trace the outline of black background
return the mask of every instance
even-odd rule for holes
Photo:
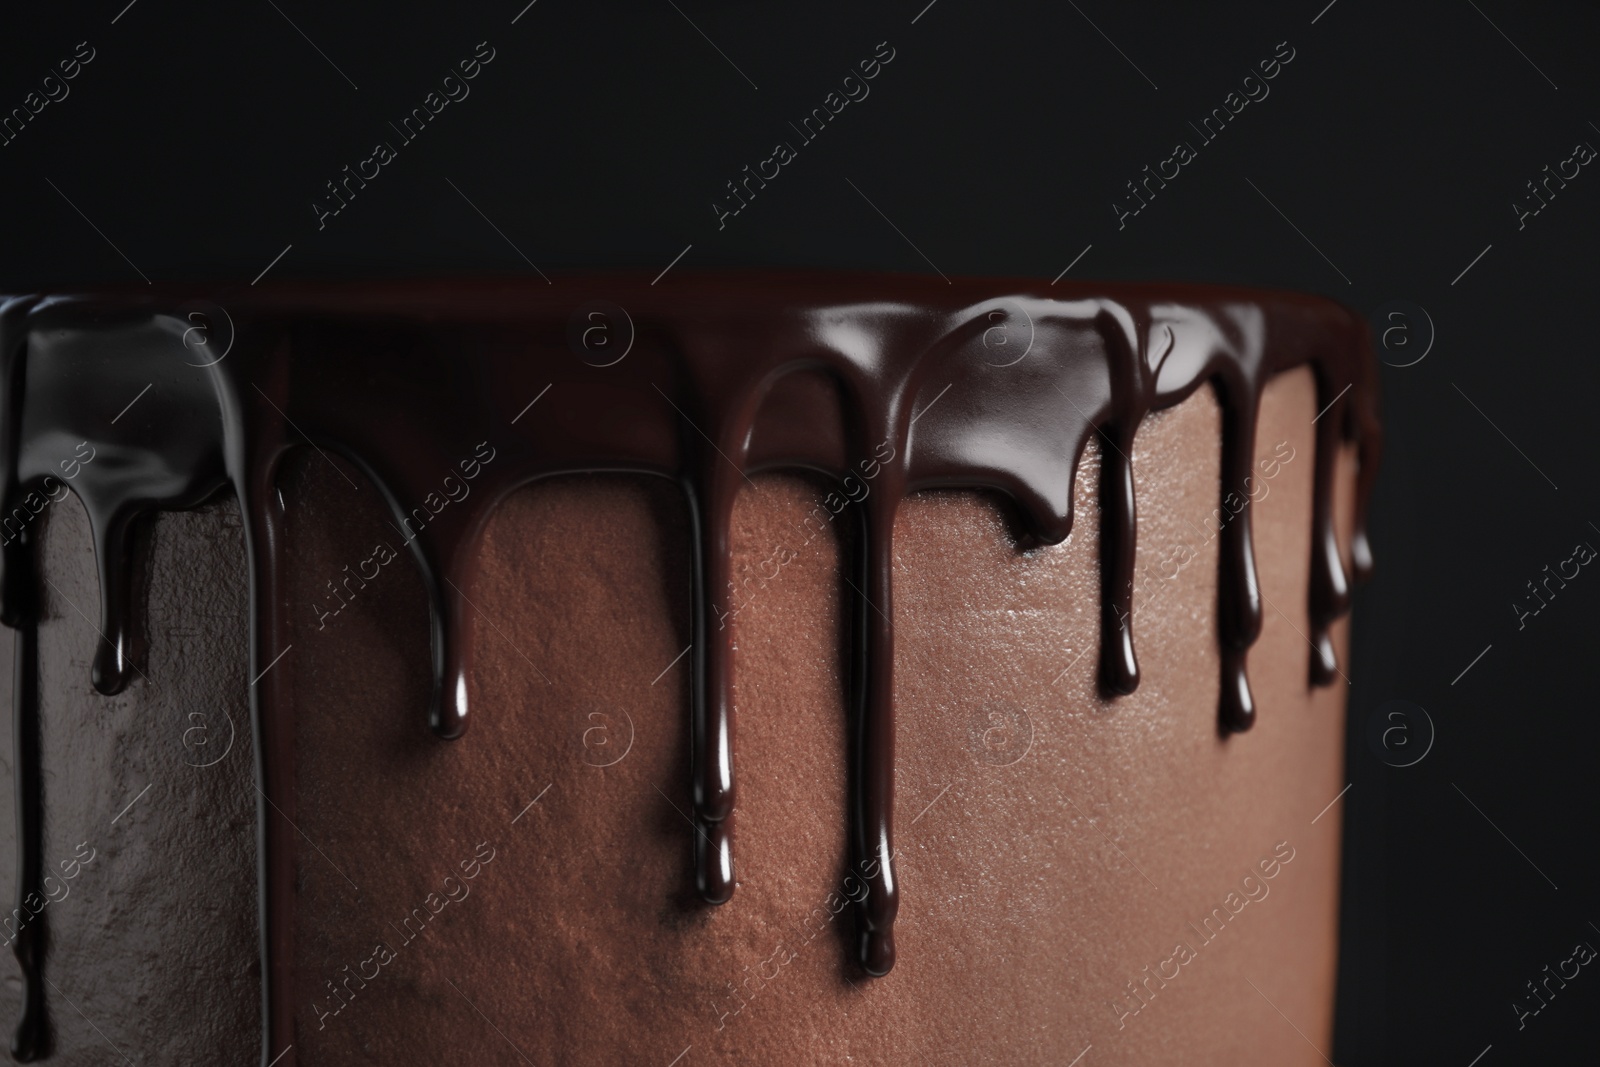
[[[1600,946],[1594,800],[1597,578],[1584,572],[1520,630],[1512,602],[1583,540],[1599,545],[1592,253],[1600,209],[1600,169],[1589,165],[1520,230],[1513,206],[1529,180],[1600,138],[1597,7],[1462,0],[1193,4],[958,0],[772,6],[726,0],[344,5],[117,1],[7,11],[0,36],[0,112],[15,107],[85,39],[96,58],[0,152],[0,287],[253,279],[271,263],[271,278],[555,271],[599,266],[673,268],[786,265],[1057,277],[1216,281],[1319,291],[1368,314],[1396,299],[1417,304],[1385,359],[1420,364],[1383,370],[1386,449],[1372,527],[1379,571],[1356,606],[1339,1020],[1334,1057],[1342,1064],[1416,1063],[1481,1064],[1592,1062],[1600,982],[1588,969],[1519,1032],[1512,1001],[1582,940]],[[346,209],[319,230],[311,204],[346,164],[354,166],[482,40],[496,58]],[[753,166],[884,40],[896,58],[744,211],[719,230],[711,205],[746,164]],[[1148,207],[1120,228],[1111,203],[1178,141],[1285,40],[1296,58]],[[1427,758],[1405,769],[1385,765],[1364,735],[1369,719],[1394,698],[1421,704],[1437,732]],[[1413,714],[1406,737],[1422,746],[1426,726]]]

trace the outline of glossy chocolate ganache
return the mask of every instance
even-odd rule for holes
[[[1256,716],[1245,660],[1263,625],[1248,508],[1258,404],[1269,377],[1307,364],[1317,393],[1310,599],[1313,685],[1337,672],[1328,626],[1349,608],[1348,583],[1335,537],[1332,493],[1339,446],[1356,443],[1360,469],[1352,558],[1358,578],[1371,566],[1362,521],[1379,453],[1374,364],[1362,321],[1322,298],[1219,288],[941,279],[866,275],[680,275],[659,282],[601,275],[542,282],[291,284],[213,291],[167,288],[12,297],[0,307],[0,474],[4,535],[0,619],[14,630],[20,908],[42,900],[36,533],[28,520],[50,499],[74,492],[87,510],[99,571],[101,615],[92,682],[102,694],[121,691],[134,671],[135,576],[140,528],[156,510],[191,508],[230,488],[244,516],[252,601],[251,696],[256,740],[265,1053],[269,1061],[291,1045],[295,795],[288,687],[271,668],[287,650],[282,505],[275,482],[286,453],[307,443],[357,464],[380,489],[421,570],[431,603],[434,693],[428,720],[439,738],[461,738],[473,711],[468,683],[477,635],[470,619],[481,532],[493,507],[519,486],[550,475],[611,470],[662,475],[682,486],[692,523],[691,784],[695,883],[705,901],[724,904],[733,894],[732,814],[735,809],[731,519],[735,496],[756,471],[807,468],[833,480],[816,518],[850,517],[849,844],[869,888],[857,905],[857,959],[870,975],[885,975],[895,962],[893,521],[905,494],[928,488],[983,488],[1010,499],[1020,545],[1062,542],[1072,530],[1074,474],[1091,434],[1103,437],[1100,685],[1109,694],[1131,694],[1141,679],[1132,625],[1137,516],[1130,456],[1141,420],[1211,384],[1223,413],[1218,623],[1221,665],[1218,729],[1247,731]],[[31,921],[16,938],[25,1000],[12,1054],[37,1059],[44,1045],[43,921]]]

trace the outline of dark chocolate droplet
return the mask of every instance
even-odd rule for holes
[[[1352,577],[1358,583],[1367,581],[1370,577],[1373,569],[1373,557],[1366,530],[1358,526],[1354,532],[1351,541]]]
[[[1245,670],[1245,650],[1223,647],[1221,655],[1222,663],[1219,720],[1219,727],[1223,733],[1247,731],[1254,725],[1256,711],[1253,697]]]
[[[1350,549],[1352,564],[1352,577],[1357,582],[1365,582],[1371,577],[1374,564],[1367,529],[1367,515],[1378,469],[1381,450],[1381,431],[1375,414],[1375,383],[1363,383],[1366,389],[1352,401],[1352,410],[1360,403],[1363,409],[1359,415],[1353,415],[1352,422],[1357,422],[1357,478],[1354,523]],[[1365,370],[1358,366],[1357,371]]]
[[[730,819],[715,821],[700,819],[695,824],[697,832],[693,841],[697,891],[704,901],[717,905],[727,903],[731,898],[734,886]]]
[[[1355,443],[1357,463],[1353,527],[1350,549],[1353,581],[1360,583],[1369,580],[1373,567],[1373,557],[1367,533],[1368,512],[1378,472],[1382,446],[1382,431],[1378,416],[1378,377],[1377,361],[1372,359],[1355,336],[1356,326],[1353,320],[1344,339],[1337,347],[1343,350],[1343,357],[1326,360],[1329,364],[1343,367],[1352,377],[1355,383],[1345,407],[1346,417],[1342,427],[1344,441]]]
[[[458,739],[465,733],[469,714],[468,676],[470,657],[461,646],[471,631],[465,623],[464,616],[470,611],[464,594],[457,589],[440,595],[444,603],[431,605],[430,619],[434,673],[434,685],[429,714],[430,727],[437,736],[451,740]]]
[[[1331,637],[1326,628],[1316,629],[1312,636],[1313,654],[1311,658],[1309,681],[1314,686],[1327,686],[1339,673],[1336,654]]]

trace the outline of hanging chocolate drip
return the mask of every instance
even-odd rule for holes
[[[1102,581],[1101,684],[1108,692],[1125,696],[1135,691],[1139,682],[1139,670],[1134,649],[1132,623],[1136,527],[1136,509],[1131,456],[1133,434],[1118,425],[1102,432],[1101,503],[1102,526],[1100,544]]]
[[[20,499],[18,466],[22,440],[23,400],[26,388],[28,317],[37,303],[37,297],[0,299],[0,387],[4,392],[0,399],[0,488],[0,507],[8,518],[12,508]],[[31,574],[19,581],[11,576],[27,565],[29,553],[21,538],[7,528],[0,536],[0,623],[15,628],[33,619],[35,600],[30,584]]]
[[[1379,467],[1382,445],[1382,431],[1376,415],[1377,365],[1374,359],[1357,360],[1351,366],[1356,382],[1350,402],[1344,405],[1343,436],[1346,441],[1355,441],[1357,445],[1357,472],[1353,526],[1350,548],[1352,578],[1357,582],[1364,582],[1370,577],[1374,563],[1367,530],[1367,517]],[[1358,346],[1365,343],[1365,337],[1353,337],[1345,343]]]
[[[691,799],[696,836],[693,843],[696,887],[703,899],[716,905],[729,901],[734,889],[731,835],[735,792],[733,766],[733,631],[724,592],[732,587],[731,520],[739,473],[713,451],[712,457],[701,462],[705,470],[698,482],[700,489],[689,493],[695,551],[692,638],[694,644],[691,691],[690,730]]]
[[[120,689],[133,667],[130,533],[143,513],[192,506],[231,484],[245,518],[252,596],[251,681],[258,778],[265,1061],[293,1067],[294,710],[280,660],[292,650],[284,605],[276,471],[285,450],[306,441],[353,461],[380,490],[421,569],[432,607],[434,686],[429,723],[440,737],[460,737],[470,719],[477,547],[488,513],[516,487],[550,475],[607,469],[673,477],[687,496],[694,544],[690,741],[695,883],[705,900],[724,903],[734,893],[735,707],[730,527],[734,500],[752,472],[780,466],[832,473],[858,526],[848,567],[852,663],[848,706],[851,864],[869,889],[858,905],[858,962],[874,976],[893,967],[898,886],[893,867],[894,692],[893,525],[902,498],[914,489],[975,487],[996,490],[1016,501],[1030,539],[1057,544],[1071,532],[1074,476],[1090,435],[1101,434],[1101,680],[1111,693],[1129,693],[1140,681],[1132,634],[1136,523],[1132,446],[1143,417],[1213,384],[1223,410],[1218,609],[1221,729],[1246,730],[1256,717],[1244,662],[1263,625],[1247,495],[1261,388],[1274,373],[1309,363],[1317,375],[1319,404],[1337,402],[1317,425],[1311,602],[1319,672],[1333,663],[1326,628],[1349,604],[1332,523],[1333,471],[1340,440],[1358,442],[1361,468],[1352,568],[1359,577],[1371,566],[1363,525],[1378,451],[1375,375],[1364,332],[1350,313],[1317,298],[1182,286],[1085,286],[860,276],[679,277],[659,288],[640,278],[595,277],[550,288],[519,283],[274,286],[224,298],[236,333],[226,358],[195,365],[183,345],[193,291],[11,301],[0,308],[0,499],[9,514],[27,481],[48,474],[64,443],[84,441],[101,456],[70,483],[92,517],[105,631],[93,678],[102,692]],[[1,552],[0,619],[27,635],[35,617],[20,580],[20,542]],[[838,389],[789,390],[767,406],[764,401],[794,371],[822,371]],[[585,337],[602,325],[624,355],[592,361]],[[38,807],[19,803],[19,840],[38,842]],[[38,755],[22,746],[17,781],[38,784]]]
[[[1357,452],[1358,465],[1355,512],[1350,549],[1353,579],[1359,583],[1370,578],[1374,565],[1367,529],[1367,514],[1381,454],[1381,436],[1375,421],[1373,426],[1361,434]]]
[[[293,766],[295,726],[287,675],[272,669],[291,651],[281,569],[282,513],[275,482],[283,451],[281,425],[270,431],[265,429],[253,439],[239,441],[228,458],[241,511],[250,570],[251,623],[250,642],[250,707],[256,764],[258,869],[258,916],[262,964],[263,1064],[272,1064],[279,1057],[292,1064],[294,1021],[290,1000],[293,990],[296,829]],[[223,394],[223,401],[231,416],[237,417],[254,398]]]
[[[899,905],[899,890],[892,865],[895,724],[893,674],[894,642],[892,581],[892,531],[900,493],[892,469],[884,472],[882,490],[855,508],[859,532],[851,581],[854,586],[854,693],[850,708],[851,758],[851,851],[855,866],[868,890],[858,903],[857,960],[868,974],[882,977],[892,969],[896,956],[893,926]]]
[[[1103,693],[1129,696],[1139,685],[1139,670],[1133,641],[1133,591],[1136,557],[1136,503],[1132,457],[1134,436],[1142,415],[1127,419],[1129,411],[1143,412],[1151,406],[1142,356],[1149,330],[1147,317],[1134,310],[1106,306],[1095,315],[1100,337],[1105,343],[1111,393],[1103,421],[1099,423],[1101,531],[1099,547],[1101,578],[1101,633],[1100,682]]]
[[[1334,527],[1333,503],[1341,424],[1337,408],[1349,383],[1332,380],[1325,365],[1316,367],[1318,418],[1316,422],[1309,606],[1310,638],[1314,651],[1310,665],[1310,680],[1313,685],[1328,685],[1338,673],[1337,660],[1329,630],[1331,624],[1348,612],[1350,604],[1349,590]]]
[[[413,538],[410,543],[426,578],[429,595],[433,689],[429,707],[429,726],[435,735],[448,740],[460,738],[466,732],[469,707],[467,682],[471,659],[470,645],[472,628],[467,624],[473,612],[466,596],[437,556],[433,539]]]
[[[159,508],[176,509],[198,505],[225,485],[223,426],[214,376],[183,364],[177,338],[189,323],[156,309],[88,308],[79,301],[52,298],[7,305],[0,313],[0,381],[4,382],[5,451],[0,461],[5,487],[0,507],[5,566],[0,597],[7,607],[5,622],[17,630],[16,682],[19,900],[25,915],[42,907],[41,824],[37,635],[39,608],[34,571],[37,514],[66,486],[78,495],[89,517],[100,582],[101,634],[90,679],[103,694],[120,691],[137,670],[132,658],[134,541],[141,517]],[[42,988],[43,913],[30,916],[16,946],[24,974],[24,1013],[13,1041],[13,1055],[24,1060],[43,1056],[47,1031]]]
[[[1248,507],[1229,505],[1238,498],[1252,472],[1258,400],[1241,376],[1224,372],[1217,379],[1223,410],[1222,481],[1218,517],[1222,524],[1219,553],[1218,621],[1221,652],[1220,726],[1225,731],[1246,731],[1253,725],[1256,711],[1245,668],[1248,651],[1260,635],[1263,623],[1263,607],[1255,563],[1251,516]]]
[[[12,947],[22,974],[22,1011],[10,1044],[12,1058],[27,1063],[43,1057],[48,1046],[42,980],[44,939],[42,770],[40,757],[38,683],[38,603],[32,534],[25,524],[18,528],[10,521],[14,504],[22,499],[18,460],[22,429],[22,400],[26,383],[26,318],[37,302],[32,297],[6,300],[0,307],[0,443],[0,599],[0,622],[14,629],[13,750],[17,860],[14,915],[20,923]]]
[[[281,517],[274,483],[277,461],[263,462],[256,477],[243,479],[237,494],[246,518],[245,537],[251,572],[251,715],[256,764],[256,787],[262,800],[257,806],[258,876],[258,907],[262,958],[263,1062],[269,1064],[293,1045],[294,1019],[289,1003],[293,988],[293,923],[296,892],[293,767],[294,721],[284,675],[269,669],[288,653],[286,608],[282,601],[281,554]]]
[[[42,979],[45,916],[42,880],[42,789],[40,764],[37,623],[27,618],[15,629],[13,703],[15,800],[17,828],[16,908],[13,914],[22,922],[12,946],[22,973],[22,1012],[11,1042],[11,1057],[23,1063],[42,1058],[46,1049],[46,1031]],[[10,581],[27,581],[26,575],[13,570]]]
[[[124,691],[133,672],[131,627],[135,625],[133,606],[133,537],[137,517],[128,508],[107,515],[92,511],[89,516],[91,535],[97,561],[101,609],[100,625],[101,639],[92,664],[91,679],[94,688],[104,695],[114,695]]]

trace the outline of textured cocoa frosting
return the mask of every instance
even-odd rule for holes
[[[674,834],[695,842],[694,885],[708,900],[728,901],[732,885],[734,641],[739,641],[738,707],[761,708],[760,685],[811,693],[786,703],[845,726],[831,745],[785,745],[737,762],[802,766],[835,782],[850,846],[841,864],[832,844],[796,867],[838,862],[833,901],[855,900],[855,921],[830,921],[868,974],[894,965],[898,896],[893,801],[895,707],[918,691],[918,678],[949,671],[950,649],[907,658],[906,631],[931,614],[946,639],[985,616],[948,592],[1038,584],[1025,570],[996,579],[979,540],[941,563],[944,581],[920,588],[903,555],[931,531],[985,530],[1020,565],[1092,545],[1094,583],[1069,599],[1093,623],[1014,623],[1016,647],[1055,646],[1060,696],[1072,678],[1113,719],[1152,686],[1143,632],[1135,660],[1132,621],[1167,607],[1140,607],[1206,570],[1215,599],[1190,621],[1211,636],[1208,674],[1201,663],[1157,684],[1156,699],[1192,705],[1221,670],[1206,740],[1221,753],[1256,739],[1225,736],[1250,725],[1261,702],[1244,679],[1245,653],[1264,628],[1253,516],[1304,485],[1304,507],[1280,551],[1302,562],[1298,685],[1276,687],[1292,703],[1315,681],[1338,677],[1330,626],[1347,604],[1344,573],[1366,567],[1358,516],[1342,560],[1335,534],[1335,477],[1343,440],[1359,447],[1368,485],[1377,452],[1370,364],[1361,327],[1337,306],[1309,298],[1181,287],[1051,287],[980,281],[954,285],[905,278],[686,279],[664,289],[612,278],[575,285],[288,287],[225,301],[227,355],[185,344],[190,294],[38,299],[11,303],[4,316],[13,470],[7,498],[21,504],[81,441],[94,449],[68,487],[84,501],[100,566],[101,631],[93,678],[103,692],[161,682],[141,677],[134,544],[145,514],[193,505],[229,486],[239,498],[254,606],[251,685],[262,801],[261,902],[267,1058],[362,1032],[389,1014],[375,1010],[379,979],[354,980],[417,959],[401,904],[375,948],[333,951],[326,919],[373,926],[356,898],[324,909],[323,890],[368,895],[372,878],[337,874],[414,791],[324,793],[333,753],[353,780],[358,760],[383,758],[416,666],[395,658],[408,628],[400,608],[374,628],[369,606],[410,587],[408,547],[421,564],[435,647],[431,722],[437,734],[461,733],[470,701],[504,732],[509,705],[535,720],[512,751],[559,732],[543,717],[563,687],[582,687],[583,663],[563,661],[551,629],[587,638],[594,682],[617,681],[593,642],[621,639],[544,608],[587,588],[590,601],[633,588],[670,624],[660,584],[689,577],[689,624],[678,661],[638,650],[673,703],[688,681],[689,797],[672,778],[673,748],[660,721],[648,749],[667,764],[639,801],[659,805],[598,834],[580,810],[553,822],[563,803],[554,776],[512,808],[511,834],[537,819],[578,854],[605,853],[608,839],[620,867],[648,827],[652,850]],[[1173,447],[1191,481],[1156,495],[1209,497],[1216,531],[1147,559],[1146,537],[1134,538],[1135,488],[1148,413],[1184,401],[1210,381],[1221,403],[1211,426]],[[330,478],[382,522],[342,552],[298,558],[280,497],[283,456],[307,437],[325,451],[301,482]],[[42,669],[28,525],[6,555],[7,621],[18,626],[19,798],[36,796],[27,681]],[[490,840],[445,847],[410,872],[437,865],[446,884],[410,925],[467,913],[505,866]],[[642,886],[601,878],[581,909],[571,904],[499,933],[530,947],[571,924],[608,921],[616,931],[664,905],[637,897]],[[1275,373],[1305,365],[1311,395],[1298,466],[1257,439],[1264,385]],[[625,469],[677,480],[688,503],[686,529],[657,492],[558,485],[510,494],[546,474]],[[1005,744],[1037,733],[1038,705],[984,696],[977,751],[985,766],[1007,766]],[[355,651],[390,661],[384,714],[363,718],[343,710],[374,703],[360,688],[319,692]],[[613,778],[640,772],[646,748],[604,769],[597,740],[617,744],[640,725],[613,707],[576,734],[592,773]],[[37,1042],[43,922],[24,927],[24,998],[31,1007],[19,1043]],[[1059,544],[1070,532],[1087,447],[1100,476],[1089,484],[1099,529],[1075,533],[1066,545],[1016,555],[1016,546]],[[796,614],[788,665],[750,652],[764,620]],[[787,513],[788,530],[742,559],[738,515]],[[24,894],[43,850],[38,813],[23,803],[20,835]],[[710,936],[704,912],[675,905],[673,968],[688,959],[683,937]],[[709,993],[693,1014],[757,1032],[731,994]],[[998,490],[1003,511],[910,492],[959,486]],[[471,759],[426,750],[403,756],[395,779]],[[531,498],[559,505],[529,522],[508,556],[502,532]],[[831,474],[835,489],[750,477],[786,466]],[[411,822],[451,824],[453,804],[437,794],[409,807]],[[544,1019],[543,1056],[579,1056],[555,1020]],[[540,596],[528,575],[563,558],[560,588]],[[1299,763],[1337,766],[1337,729]],[[657,567],[616,576],[614,561],[648,550]],[[614,512],[621,534],[584,529],[583,516]],[[832,616],[794,594],[833,587]],[[485,778],[502,791],[521,776],[513,762]],[[747,969],[783,974],[771,945]],[[1036,817],[1060,826],[1077,819],[1046,804]],[[923,613],[907,590],[927,589],[939,607]],[[567,972],[574,988],[588,985],[581,954]],[[309,946],[328,949],[327,967],[306,958]],[[1150,949],[1152,966],[1172,957],[1170,946]]]

